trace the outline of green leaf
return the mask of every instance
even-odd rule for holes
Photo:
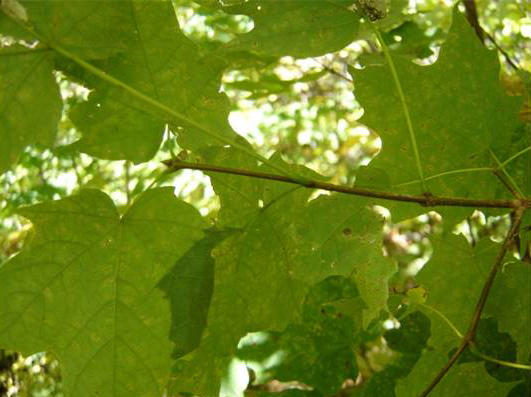
[[[27,21],[17,17],[20,23],[14,22],[12,18],[0,12],[0,32],[7,35],[26,40],[34,41],[35,37],[27,30],[20,26],[21,23],[32,26],[48,43],[52,43],[86,59],[101,59],[125,50],[128,41],[132,39],[135,27],[132,20],[123,17],[129,13],[129,5],[128,1],[79,0],[75,1],[67,0],[42,1],[26,0],[18,0],[19,6],[25,10]]]
[[[292,269],[298,279],[310,284],[316,283],[330,275],[353,276],[368,307],[364,317],[365,324],[378,314],[381,309],[385,309],[388,296],[387,280],[397,269],[393,261],[383,256],[381,246],[383,239],[383,219],[371,209],[375,202],[364,198],[340,195],[321,196],[307,205],[301,201],[293,204],[304,210],[294,219],[294,226],[298,233],[297,244],[297,256]],[[240,227],[248,222],[249,217],[261,210],[260,203],[264,206],[269,201],[263,196],[269,189],[256,179],[233,175],[225,175],[217,173],[209,173],[214,189],[220,198],[221,204],[219,219],[220,226]],[[241,169],[259,170],[255,161],[244,154],[233,149],[212,148],[204,153],[209,162]],[[316,179],[324,178],[299,168],[297,173]],[[273,184],[288,192],[292,189],[301,189],[290,185]]]
[[[321,55],[342,49],[355,40],[359,22],[359,15],[348,8],[353,2],[352,0],[333,0],[311,1],[285,0],[253,0],[231,7],[224,7],[225,11],[235,14],[246,14],[254,19],[254,29],[248,33],[240,36],[228,43],[225,49],[229,51],[237,51],[248,50],[262,54],[280,56],[289,55],[302,58]]]
[[[401,55],[416,59],[420,58],[421,59],[426,58],[432,55],[434,51],[429,47],[435,37],[428,37],[419,25],[411,21],[407,21],[385,34],[384,38],[387,44],[391,47],[393,54],[397,53]],[[396,43],[396,37],[400,37],[400,41]]]
[[[235,352],[239,339],[249,332],[264,330],[280,330],[299,316],[302,302],[307,290],[308,285],[299,280],[295,271],[295,245],[291,228],[291,224],[303,207],[311,191],[268,180],[263,186],[261,197],[263,204],[262,208],[256,203],[256,211],[242,230],[223,241],[213,252],[216,259],[215,276],[215,287],[209,312],[206,336],[198,350],[179,362],[176,368],[175,383],[169,390],[176,392],[187,391],[206,396],[218,395],[220,380],[225,366]],[[276,159],[276,164],[282,164]]]
[[[426,304],[444,314],[462,334],[466,332],[479,296],[490,269],[494,262],[499,246],[491,241],[483,240],[475,247],[471,247],[463,236],[449,233],[440,236],[432,237],[433,255],[417,276],[417,280],[425,289],[427,293]],[[425,310],[434,325],[432,332],[432,342],[436,347],[446,351],[457,345],[458,341],[448,325],[433,311]]]
[[[494,284],[491,289],[485,309],[485,315],[489,315],[498,320],[500,332],[508,332],[518,345],[518,362],[524,363],[528,361],[529,355],[531,351],[531,290],[528,282],[531,278],[531,268],[528,263],[517,261],[507,259],[506,265],[501,270],[497,276]]]
[[[497,53],[486,49],[478,39],[464,17],[456,10],[454,14],[452,27],[441,49],[437,62],[429,66],[420,66],[400,58],[394,59],[397,74],[404,92],[405,101],[410,113],[420,157],[420,163],[426,177],[454,170],[497,166],[488,149],[503,145],[508,135],[519,124],[517,115],[521,102],[521,98],[505,96],[499,83],[499,65]],[[365,114],[360,121],[378,133],[382,139],[382,150],[370,165],[387,170],[392,185],[418,181],[406,187],[408,191],[420,193],[419,175],[406,120],[396,86],[388,66],[371,66],[362,70],[350,69],[354,79],[356,98],[364,108]],[[428,190],[435,195],[470,197],[491,197],[500,183],[491,172],[482,171],[453,174],[426,181]]]
[[[308,323],[322,321],[323,314],[334,315],[339,319],[344,314],[352,318],[356,323],[356,328],[362,329],[359,325],[361,322],[362,314],[365,304],[361,296],[355,281],[350,278],[338,276],[331,276],[312,286],[309,291],[305,299],[303,307],[303,320]]]
[[[303,325],[290,325],[277,339],[276,345],[288,357],[274,370],[275,378],[283,381],[298,380],[313,387],[325,395],[330,395],[338,392],[345,379],[350,378],[355,379],[358,373],[355,355],[345,334],[353,328],[352,319],[344,318],[324,322],[315,330]]]
[[[507,131],[506,144],[498,144],[493,150],[500,160],[508,159],[530,146],[531,136],[531,130],[528,124],[520,124],[512,131]],[[528,152],[520,155],[512,160],[504,167],[505,169],[525,196],[531,196],[531,154]]]
[[[477,301],[488,274],[495,260],[500,246],[487,239],[482,239],[474,249],[463,237],[450,234],[432,239],[434,254],[416,278],[427,291],[427,305],[436,309],[447,317],[463,335],[467,330]],[[531,332],[530,317],[531,299],[529,289],[525,284],[530,274],[529,265],[506,258],[509,262],[496,277],[485,309],[485,315],[491,315],[499,321],[501,331],[509,332],[517,343],[523,357],[529,355],[529,336]],[[456,337],[449,328],[436,313],[425,310],[433,323],[441,324],[433,331],[435,347],[445,350],[457,345]],[[515,290],[520,292],[515,295]]]
[[[237,175],[224,174],[211,172],[207,174],[210,178],[213,187],[220,200],[220,210],[218,216],[218,224],[222,227],[243,227],[249,220],[260,208],[260,199],[264,205],[262,198],[263,188],[261,181],[256,179]],[[228,148],[212,147],[202,151],[202,155],[209,163],[229,167],[258,171],[259,167],[256,161],[244,153],[233,148]],[[251,148],[250,144],[241,137],[237,141],[246,147]]]
[[[531,377],[527,375],[526,380],[527,381],[518,384],[513,388],[511,389],[509,393],[506,397],[516,397],[528,395],[531,393]]]
[[[27,145],[39,143],[51,147],[54,143],[58,124],[61,115],[62,103],[58,87],[52,72],[53,67],[50,53],[46,51],[29,49],[20,45],[14,45],[0,50],[0,175],[17,161],[19,156]]]
[[[378,372],[371,377],[366,385],[354,392],[353,396],[368,397],[395,397],[394,389],[399,379],[407,376],[421,356],[422,350],[426,347],[427,341],[430,335],[430,320],[422,313],[417,311],[408,315],[400,320],[400,328],[387,331],[384,336],[388,343],[390,348],[394,350],[393,359],[382,371]]]
[[[288,80],[279,79],[275,74],[261,76],[259,81],[247,80],[239,80],[234,82],[226,83],[225,86],[238,90],[247,91],[252,93],[252,98],[256,98],[276,93],[289,92],[292,85],[301,82],[309,82],[317,80],[325,75],[329,72],[324,70],[312,73],[307,73],[300,78]]]
[[[237,357],[250,363],[263,361],[263,365],[252,367],[267,374],[260,379],[261,383],[273,379],[284,381],[298,380],[324,395],[331,395],[339,392],[346,378],[356,379],[357,375],[356,357],[354,353],[357,347],[357,334],[361,329],[361,319],[364,303],[360,297],[355,284],[352,280],[338,276],[333,276],[317,284],[311,288],[305,300],[303,314],[303,321],[288,325],[284,331],[258,335],[256,338],[248,337],[241,341]],[[278,357],[274,361],[269,357]],[[264,352],[270,353],[264,357]]]
[[[356,176],[355,184],[359,187],[390,192],[390,191],[397,192],[401,191],[392,185],[389,175],[386,170],[377,167],[373,167],[371,163],[369,166],[361,166]],[[398,223],[404,220],[410,219],[426,213],[426,209],[420,206],[407,204],[399,201],[382,200],[374,199],[374,205],[379,205],[388,209],[390,212],[393,223]],[[463,216],[458,215],[459,220],[463,220]],[[445,208],[441,207],[436,209],[440,211]],[[455,212],[460,212],[459,209]]]
[[[19,165],[1,178],[0,215],[10,214],[20,203],[62,196],[87,184],[99,184],[113,197],[127,195],[128,205],[117,208],[106,194],[94,190],[20,210],[35,227],[10,217],[0,220],[0,258],[11,258],[0,265],[0,347],[40,355],[18,367],[0,352],[0,395],[13,382],[19,394],[46,395],[16,379],[46,379],[50,372],[31,369],[23,377],[11,376],[52,353],[59,359],[63,379],[49,395],[63,391],[66,397],[196,395],[203,397],[257,397],[275,389],[298,387],[311,390],[284,390],[276,396],[418,396],[440,371],[468,329],[481,291],[501,246],[485,237],[471,248],[463,237],[450,234],[450,227],[476,208],[460,206],[435,208],[443,217],[446,235],[434,231],[429,245],[426,232],[440,228],[433,216],[385,228],[374,206],[385,205],[396,222],[428,211],[430,195],[489,199],[512,197],[506,184],[514,185],[523,197],[531,193],[529,129],[517,120],[523,99],[504,95],[499,83],[499,53],[485,49],[456,7],[452,28],[435,64],[424,67],[404,59],[426,55],[439,41],[451,9],[416,3],[417,14],[412,14],[409,0],[211,0],[155,1],[135,0],[0,0],[0,173],[10,167],[24,150]],[[483,311],[471,351],[466,351],[430,395],[438,396],[522,396],[530,393],[529,371],[515,370],[497,359],[528,365],[531,346],[531,268],[511,253],[516,245],[528,246],[529,218],[526,213],[519,235],[501,264]],[[173,166],[206,169],[220,204],[202,184],[194,191],[182,190],[186,200],[201,197],[202,212],[209,212],[209,225],[194,208],[175,197],[171,188],[142,190],[170,179],[160,163],[128,168],[125,176],[115,172],[117,164],[76,155],[77,149],[97,157],[144,162],[156,156],[163,134],[174,133],[178,139],[166,139],[162,152],[171,151]],[[259,144],[260,153],[280,152],[330,173],[327,179],[304,167],[286,164],[278,153],[266,159],[230,128],[227,117],[232,107],[265,116],[251,121],[275,147]],[[350,82],[321,78],[345,60],[368,67],[352,71],[357,98],[364,108],[363,122],[382,136],[382,150],[371,165],[357,168],[378,145],[371,135],[362,138],[355,129],[361,108],[340,93]],[[357,185],[397,193],[426,195],[426,206],[400,201],[321,193],[313,181],[354,181]],[[383,240],[390,255],[402,260],[433,255],[417,275],[410,266],[399,268],[381,252]],[[394,64],[372,47],[374,27],[389,47]],[[499,44],[525,68],[526,63],[512,39]],[[477,233],[501,236],[505,223],[489,223]],[[327,54],[323,71],[312,72],[311,59],[293,60]],[[390,9],[390,15],[373,23],[355,13],[360,8],[376,17]],[[231,174],[227,166],[262,174],[260,178]],[[207,163],[197,166],[177,161],[186,158]],[[424,171],[427,189],[421,189],[419,167]],[[58,82],[62,90],[67,114],[63,114]],[[62,146],[57,150],[45,150],[57,140]],[[297,147],[310,132],[310,143]],[[419,158],[412,142],[419,144]]]
[[[172,269],[164,276],[159,286],[166,294],[171,306],[171,317],[172,325],[170,335],[175,346],[174,357],[180,357],[194,349],[199,345],[203,331],[206,325],[207,314],[213,289],[214,267],[214,259],[211,255],[212,249],[225,237],[226,233],[214,231],[207,231],[206,237],[198,241],[177,261]]]
[[[229,175],[217,175],[212,179],[214,188],[220,195],[222,203],[220,218],[227,202],[227,214],[240,214],[241,219],[249,219],[240,232],[228,238],[214,250],[216,261],[215,286],[208,318],[207,335],[198,350],[182,360],[176,368],[176,382],[172,388],[175,392],[188,391],[208,396],[217,394],[223,366],[227,364],[234,353],[239,339],[249,332],[264,330],[280,330],[300,316],[301,303],[310,285],[334,274],[343,275],[354,273],[364,300],[368,299],[370,309],[367,320],[384,308],[387,298],[387,279],[395,269],[392,263],[381,255],[382,226],[379,217],[353,199],[352,204],[340,197],[318,199],[305,208],[311,190],[270,180],[254,186],[258,182],[251,180],[239,180]],[[231,154],[233,149],[213,149],[209,151],[218,160],[232,164],[242,160]],[[319,247],[314,257],[299,254],[300,250],[307,248],[310,243]],[[350,248],[344,258],[337,257],[334,245]],[[297,168],[299,175],[312,175],[311,171]],[[277,155],[269,160],[279,165],[284,164]],[[301,235],[300,231],[311,229],[315,232]],[[326,217],[332,222],[325,226],[323,221]],[[311,224],[305,224],[304,219],[312,219]],[[344,228],[351,229],[346,238]],[[337,267],[329,265],[339,260]],[[362,253],[362,249],[369,249],[367,253]]]
[[[504,383],[498,382],[487,373],[482,364],[478,363],[465,363],[467,364],[454,365],[447,374],[430,394],[430,396],[439,397],[455,396],[490,397],[494,397],[505,396],[514,385],[514,383]],[[396,397],[417,397],[435,375],[433,368],[441,368],[447,362],[447,357],[440,356],[437,352],[426,352],[420,359],[411,373],[403,379],[399,380],[396,390]]]
[[[123,15],[124,21],[134,24],[134,36],[128,43],[127,49],[121,54],[97,65],[105,72],[117,78],[128,86],[195,121],[226,140],[215,139],[194,127],[188,125],[148,103],[139,99],[123,88],[98,79],[91,80],[90,85],[94,87],[87,101],[75,106],[70,113],[70,117],[83,136],[79,144],[81,150],[94,156],[111,159],[129,159],[136,163],[150,160],[159,148],[166,123],[176,132],[180,126],[184,128],[179,134],[181,146],[190,149],[197,149],[203,146],[224,144],[236,137],[227,120],[229,103],[226,95],[219,93],[220,78],[224,65],[219,59],[201,57],[195,44],[180,31],[174,10],[169,2],[149,2],[132,0],[128,2],[128,12]]]
[[[492,358],[509,362],[516,362],[517,350],[517,346],[515,342],[508,333],[498,331],[498,327],[497,320],[493,318],[480,319],[474,340],[475,346],[479,352]],[[471,352],[470,348],[460,356],[458,363],[473,362],[484,361],[486,371],[493,377],[501,382],[510,382],[519,380],[525,372],[514,368],[500,365],[490,361],[485,361],[480,357]]]
[[[334,274],[353,277],[360,291],[361,296],[368,306],[367,311],[364,315],[364,324],[368,324],[371,319],[378,316],[380,310],[385,309],[388,296],[388,280],[396,270],[396,264],[390,259],[384,257],[382,252],[383,234],[383,219],[372,209],[373,201],[364,198],[339,195],[322,196],[310,202],[295,224],[301,240],[297,271],[300,278],[310,283],[314,283],[328,274]]]
[[[467,331],[478,299],[490,269],[494,262],[500,246],[487,239],[482,239],[476,247],[471,247],[462,236],[447,234],[433,239],[433,256],[420,272],[417,279],[427,291],[426,305],[432,308],[420,307],[430,319],[432,323],[432,335],[429,342],[431,350],[425,352],[413,371],[397,389],[397,396],[417,396],[448,360],[448,354],[461,342],[441,315],[442,314],[463,334]],[[481,395],[489,389],[481,384],[493,386],[492,396],[504,395],[501,391],[509,390],[498,384],[493,383],[492,378],[483,370],[473,366],[463,364],[452,370],[443,380],[445,386],[435,388],[435,395],[446,396],[456,392],[461,385],[468,395]],[[501,330],[509,332],[523,352],[529,352],[528,312],[530,307],[519,293],[516,297],[503,300],[503,304],[512,314],[516,310],[520,313],[509,318],[500,309],[501,301],[496,304],[494,296],[490,296],[487,305],[495,304],[492,308],[484,311],[502,322]],[[503,290],[503,294],[511,294],[505,287],[509,283],[514,282],[514,278],[524,276],[515,267],[515,273],[511,274],[511,264],[505,271],[498,274],[493,286],[493,292]],[[469,376],[475,380],[469,380],[466,389],[462,377]]]
[[[400,321],[400,329],[391,329],[384,335],[389,347],[396,351],[409,354],[420,353],[426,345],[430,332],[430,326],[428,318],[420,312],[413,312]]]
[[[0,291],[0,300],[11,304],[0,307],[0,338],[3,346],[29,353],[45,350],[52,350],[61,361],[64,389],[69,395],[84,396],[104,395],[113,397],[134,395],[143,396],[162,395],[171,366],[170,305],[157,285],[175,261],[202,237],[205,223],[193,207],[177,199],[169,187],[147,191],[121,218],[109,197],[97,190],[84,190],[75,196],[22,209],[19,213],[32,220],[36,230],[35,234],[22,252],[0,268],[0,277],[3,287]]]

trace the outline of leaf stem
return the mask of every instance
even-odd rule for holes
[[[492,171],[495,169],[488,167],[479,167],[477,168],[458,169],[447,171],[430,176],[425,178],[425,182],[426,181],[430,180],[449,175],[472,172]],[[421,182],[420,180],[413,180],[415,181],[406,182],[395,185],[395,187],[402,187]]]
[[[521,207],[515,209],[515,215],[510,229],[503,241],[502,246],[492,266],[477,303],[470,323],[469,328],[462,341],[455,353],[430,383],[418,397],[426,397],[437,385],[451,368],[460,356],[473,342],[479,321],[495,278],[502,264],[503,259],[514,238],[518,231],[525,209]]]
[[[170,173],[185,169],[192,169],[211,172],[245,176],[250,177],[300,185],[307,188],[319,189],[353,195],[377,198],[385,200],[417,203],[425,207],[444,206],[498,208],[511,208],[515,209],[520,208],[524,209],[531,208],[531,199],[497,200],[473,199],[449,197],[419,196],[399,194],[388,192],[379,191],[363,188],[339,185],[314,180],[310,180],[303,184],[294,178],[289,177],[282,175],[272,174],[244,169],[232,168],[209,164],[184,162],[170,159],[161,162],[169,167],[166,171]]]
[[[416,304],[420,305],[420,306],[430,310],[431,311],[432,311],[436,314],[449,326],[459,339],[463,339],[463,335],[451,321],[441,312],[437,309],[424,303],[416,302]]]
[[[33,36],[42,43],[59,54],[71,60],[101,79],[113,85],[122,89],[131,95],[175,118],[182,123],[195,127],[203,133],[225,145],[228,144],[238,149],[278,172],[287,176],[291,176],[288,172],[252,150],[230,139],[216,133],[207,128],[200,123],[156,100],[102,70],[60,46],[50,42],[32,27],[25,24],[9,15],[4,13],[9,18]],[[294,178],[300,180],[303,185],[307,179],[295,174]]]
[[[484,354],[479,351],[474,343],[470,341],[470,351],[475,355],[487,361],[490,361],[504,366],[531,371],[531,365],[522,364],[501,360],[494,358]],[[459,339],[463,339],[463,335],[451,321],[441,312],[433,307],[423,303],[416,302],[416,304],[429,310],[435,313],[449,326]]]
[[[497,177],[504,182],[501,177],[502,174],[506,178],[508,182],[506,186],[510,192],[518,198],[525,196],[521,190],[509,173],[505,169],[500,161],[493,151],[489,149],[489,152],[494,159],[497,165],[497,167],[494,172]]]
[[[390,52],[381,35],[377,27],[371,24],[374,32],[379,42],[390,69],[394,82],[396,86],[403,110],[407,125],[419,175],[421,186],[424,193],[428,192],[426,187],[418,148],[415,134],[409,110],[402,87],[401,83],[399,78],[393,61],[391,57]]]
[[[498,160],[498,167],[483,167],[473,168],[459,169],[442,172],[437,174],[426,177],[425,180],[426,181],[449,175],[464,173],[473,172],[479,172],[488,171],[496,173],[497,170],[502,170],[508,164],[520,156],[527,152],[531,151],[531,146],[529,146],[511,156],[500,164]],[[419,180],[414,180],[413,181],[405,182],[393,186],[395,187],[402,187],[422,182]],[[502,183],[507,183],[503,179]]]
[[[470,349],[472,353],[485,360],[488,361],[504,366],[531,371],[531,365],[529,365],[517,363],[497,359],[481,353],[473,343],[470,343]]]
[[[518,157],[523,154],[529,151],[531,151],[531,146],[529,146],[527,147],[513,155],[500,164],[499,167],[504,167]]]

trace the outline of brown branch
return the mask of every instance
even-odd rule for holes
[[[466,17],[468,21],[471,26],[475,30],[476,34],[482,43],[484,43],[487,37],[497,49],[497,50],[501,52],[504,57],[509,65],[515,70],[519,70],[519,66],[513,61],[507,52],[498,45],[493,36],[484,30],[479,23],[476,5],[474,0],[462,0],[465,10]]]
[[[499,253],[496,258],[485,283],[477,303],[467,332],[458,348],[451,358],[439,372],[432,381],[418,397],[426,397],[444,377],[461,355],[473,342],[480,318],[495,278],[502,264],[503,258],[511,245],[514,237],[518,234],[518,230],[525,210],[524,208],[516,208],[514,215],[512,225],[503,242]]]
[[[192,169],[211,172],[244,176],[281,182],[295,184],[308,188],[315,189],[319,189],[353,195],[376,198],[385,200],[417,203],[425,207],[446,206],[496,208],[510,208],[514,209],[523,208],[531,208],[531,199],[496,200],[460,198],[450,197],[418,196],[401,194],[372,190],[364,188],[339,185],[313,180],[302,182],[294,178],[287,176],[243,169],[225,167],[216,165],[197,163],[184,162],[177,160],[169,159],[162,162],[169,167],[167,172],[174,172],[184,169]]]
[[[479,23],[476,5],[474,0],[462,0],[465,10],[466,17],[469,23],[474,29],[479,39],[484,43],[485,33]]]
[[[507,62],[513,69],[517,71],[521,69],[520,68],[516,62],[512,60],[512,59],[508,53],[502,48],[501,48],[492,35],[486,32],[485,31],[486,36],[491,42],[502,54]]]
[[[493,172],[494,174],[498,179],[511,194],[516,197],[521,197],[517,190],[506,180],[502,173],[500,169],[494,169]]]

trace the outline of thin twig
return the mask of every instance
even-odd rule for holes
[[[476,5],[474,0],[462,0],[463,4],[464,4],[466,17],[469,23],[474,29],[479,39],[483,42],[485,37],[485,32],[482,28],[479,23]]]
[[[508,367],[531,371],[531,365],[517,363],[498,359],[487,355],[479,351],[476,345],[472,342],[469,343],[471,353],[487,361],[493,362],[500,365]],[[433,312],[441,318],[452,330],[457,337],[457,338],[462,339],[464,336],[450,320],[441,312],[433,307],[421,302],[416,302],[415,304],[425,308]]]
[[[487,33],[486,32],[486,36],[489,40],[497,49],[497,50],[501,52],[504,57],[506,61],[513,69],[517,71],[521,69],[520,68],[518,64],[514,61],[512,59],[508,53],[502,48],[499,45],[491,34]]]
[[[498,271],[502,264],[503,259],[507,251],[511,244],[514,237],[517,233],[525,210],[524,208],[516,208],[512,225],[503,242],[499,253],[496,258],[485,283],[477,303],[467,332],[462,340],[460,345],[456,351],[450,359],[438,373],[435,377],[418,397],[426,397],[436,386],[439,383],[465,350],[472,344],[479,322],[482,313],[495,278]]]
[[[493,172],[494,174],[503,185],[513,196],[517,197],[521,197],[518,191],[505,179],[504,175],[500,169],[494,169]]]
[[[496,41],[493,36],[484,30],[479,23],[476,5],[474,0],[461,0],[465,8],[466,17],[469,23],[474,29],[479,39],[484,43],[486,38],[500,51],[508,63],[513,69],[518,70],[520,69],[516,62],[512,60],[508,53],[498,45]]]
[[[518,186],[517,184],[511,176],[506,170],[499,159],[491,149],[488,150],[498,166],[494,172],[496,176],[501,179],[502,174],[506,181],[507,182],[506,186],[509,190],[515,197],[520,198],[524,196],[524,194]]]
[[[337,76],[350,83],[353,83],[353,80],[340,72],[336,70],[332,67],[327,65],[323,62],[320,61],[316,59],[313,60],[327,71],[332,74]]]
[[[377,198],[385,200],[408,202],[418,203],[423,206],[429,207],[442,206],[476,207],[491,208],[531,208],[531,199],[496,200],[474,199],[449,197],[419,196],[392,193],[379,191],[363,188],[339,185],[313,180],[309,180],[303,183],[296,179],[282,175],[272,174],[244,169],[232,168],[209,164],[184,162],[169,159],[162,162],[169,167],[167,172],[174,172],[184,169],[192,169],[204,171],[236,175],[277,181],[287,183],[296,184],[308,188],[319,189],[353,195]]]
[[[461,0],[465,8],[466,18],[475,31],[478,38],[484,44],[486,36],[505,57],[508,63],[518,71],[518,68],[512,61],[506,52],[498,46],[493,37],[482,28],[479,22],[475,0]],[[522,193],[504,168],[503,164],[501,163],[493,152],[489,150],[490,153],[495,160],[499,168],[493,170],[496,176],[509,191],[517,198],[522,196]]]

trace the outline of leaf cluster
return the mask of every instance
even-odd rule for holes
[[[405,2],[337,0],[198,0],[188,6],[167,1],[64,1],[2,0],[0,7],[0,172],[5,186],[16,183],[25,194],[3,196],[2,214],[14,213],[32,223],[0,260],[0,347],[27,354],[52,352],[61,365],[62,387],[66,396],[261,395],[348,396],[519,396],[530,392],[531,322],[530,260],[531,154],[529,123],[525,116],[526,95],[508,95],[501,84],[498,52],[487,48],[456,5],[449,31],[428,37],[421,25],[404,13]],[[279,123],[265,137],[286,134],[279,144],[258,148],[229,122],[229,113],[239,100],[277,104],[269,110]],[[173,186],[158,187],[184,169],[200,170],[208,177],[220,208],[203,210],[175,195]],[[324,126],[337,125],[339,130],[300,148],[298,138],[305,125],[304,102],[315,111]],[[496,243],[486,230],[472,232],[471,211],[506,217]],[[415,241],[400,247],[389,231],[383,207],[395,223],[437,210],[408,224]],[[320,63],[328,53],[333,66],[307,67],[287,79],[277,72],[304,60]],[[79,189],[49,182],[58,169],[69,170]],[[414,244],[424,264],[406,267],[396,252],[411,253]],[[318,155],[335,149],[334,164],[308,168]],[[381,143],[349,135],[350,129],[339,125],[361,126]],[[469,242],[453,230],[464,219],[469,219]],[[123,195],[111,196],[103,190],[122,176],[126,184],[111,187]],[[369,49],[349,60],[351,43]],[[193,17],[203,18],[207,28],[194,31]],[[333,63],[345,59],[349,65],[338,71]],[[363,106],[363,115],[355,114],[353,103]],[[350,100],[336,97],[350,89]],[[123,160],[119,174],[112,165]],[[525,73],[515,78],[525,85]]]

